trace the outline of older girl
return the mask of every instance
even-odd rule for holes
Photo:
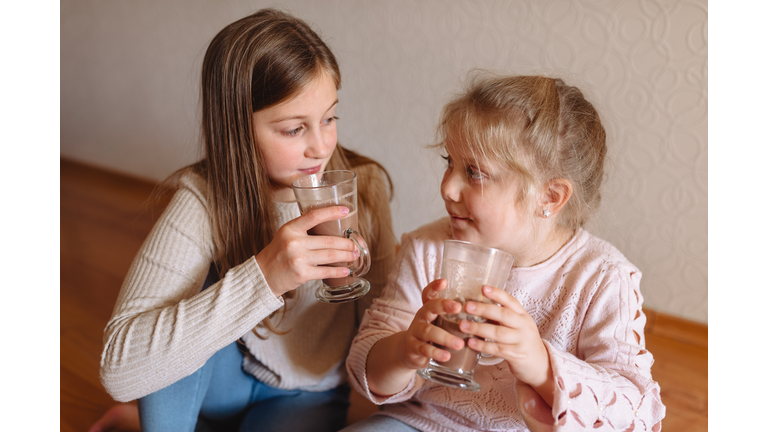
[[[349,390],[344,361],[364,308],[379,293],[395,254],[385,170],[377,163],[338,146],[336,128],[337,91],[341,82],[339,67],[330,49],[302,20],[268,8],[230,24],[212,39],[202,65],[202,131],[206,158],[174,175],[178,187],[173,199],[142,246],[127,275],[105,333],[101,369],[102,384],[117,401],[138,400],[142,431],[190,431],[211,426],[260,431],[335,431],[345,424]],[[354,260],[358,253],[350,240],[334,237],[310,236],[306,232],[318,223],[341,218],[349,209],[333,206],[300,216],[290,184],[299,177],[329,169],[353,169],[358,175],[361,230],[372,249],[373,263],[367,276],[372,290],[361,302],[328,305],[317,301],[314,294],[320,279],[344,277],[349,270],[324,264]]]

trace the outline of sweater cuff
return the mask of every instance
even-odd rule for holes
[[[268,311],[267,316],[284,305],[284,301],[282,297],[276,297],[269,286],[255,258],[256,257],[252,257],[245,262],[243,266],[239,266],[238,271],[242,271],[241,277],[248,279],[254,288],[253,293],[253,301],[257,303],[256,310]]]
[[[555,381],[555,392],[553,401],[552,412],[556,428],[598,428],[606,423],[618,430],[626,430],[639,423],[643,425],[649,430],[655,430],[659,427],[657,423],[664,415],[655,402],[658,398],[658,384],[645,394],[629,380],[625,379],[617,371],[585,362],[568,353],[553,348],[548,342],[544,341],[549,353]]]
[[[361,335],[353,344],[347,359],[346,363],[352,385],[359,393],[365,396],[376,405],[388,404],[401,402],[409,399],[418,388],[416,388],[416,373],[414,376],[403,390],[391,396],[387,397],[379,396],[371,392],[368,384],[366,370],[367,359],[373,346],[382,339],[391,334],[384,332],[377,332],[379,333]]]

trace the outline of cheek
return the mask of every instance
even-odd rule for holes
[[[267,172],[272,179],[276,179],[286,175],[290,172],[294,171],[296,162],[299,156],[295,151],[289,148],[273,148],[262,149],[262,155],[264,160],[264,164]]]
[[[475,220],[479,225],[487,234],[494,235],[501,234],[512,222],[514,216],[504,205],[499,203],[499,199],[493,197],[488,196],[484,197],[478,197],[472,200],[467,200],[466,205]]]
[[[449,194],[449,189],[448,191],[449,184],[448,183],[450,179],[451,172],[449,169],[445,169],[440,186],[440,190],[441,196],[445,202],[450,200],[448,198]],[[456,192],[455,190],[451,190],[451,192]]]

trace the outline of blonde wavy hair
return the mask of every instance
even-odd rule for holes
[[[559,214],[558,223],[570,229],[581,228],[598,207],[601,199],[600,190],[604,175],[603,168],[607,151],[606,134],[598,113],[578,88],[567,85],[560,79],[541,76],[495,76],[483,71],[471,75],[465,92],[444,105],[437,130],[437,148],[443,148],[454,143],[464,146],[475,156],[500,162],[518,176],[522,184],[517,203],[527,203],[539,186],[552,179],[564,178],[572,182],[573,194]]]

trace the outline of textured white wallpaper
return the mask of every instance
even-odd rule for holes
[[[648,307],[689,319],[707,323],[707,69],[707,1],[528,0],[440,1],[393,0],[385,1],[325,0],[203,2],[183,0],[118,2],[66,0],[61,2],[61,155],[157,180],[197,158],[198,80],[201,60],[208,42],[225,24],[266,5],[280,7],[310,22],[336,53],[342,67],[339,134],[341,143],[379,160],[393,174],[396,195],[392,210],[398,235],[445,214],[438,192],[442,163],[437,154],[423,147],[432,142],[438,112],[473,67],[509,74],[534,73],[557,75],[582,88],[602,113],[609,133],[610,165],[602,208],[587,228],[616,245],[644,274],[641,287]]]

